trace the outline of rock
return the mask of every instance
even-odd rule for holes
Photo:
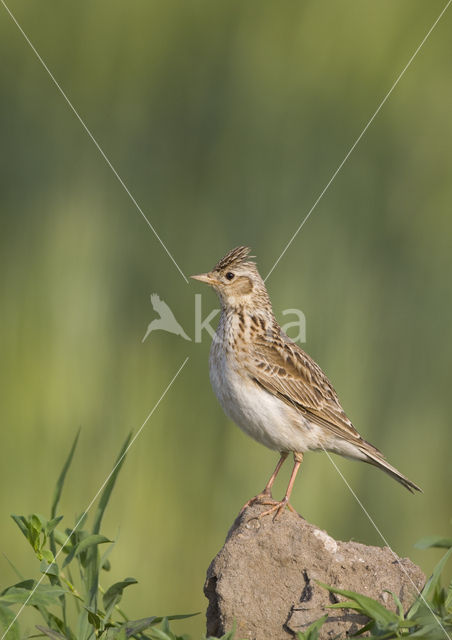
[[[274,522],[271,516],[255,519],[264,510],[262,505],[255,504],[238,517],[228,534],[225,544],[209,567],[204,591],[209,601],[207,613],[207,636],[219,637],[236,624],[236,639],[269,640],[289,640],[327,612],[329,617],[320,632],[320,639],[343,637],[354,634],[367,620],[350,610],[325,608],[340,599],[318,585],[317,580],[338,588],[356,591],[377,599],[386,606],[395,611],[394,599],[385,590],[393,591],[400,599],[406,611],[424,585],[425,578],[421,570],[407,558],[398,559],[389,548],[368,546],[355,542],[337,541],[296,514],[287,510]]]

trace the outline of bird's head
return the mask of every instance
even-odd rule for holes
[[[195,279],[208,284],[213,287],[225,307],[249,306],[253,307],[270,305],[264,282],[261,277],[254,262],[248,261],[250,249],[242,246],[234,249],[227,253],[209,272],[198,275],[190,276]]]

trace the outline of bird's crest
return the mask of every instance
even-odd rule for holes
[[[231,268],[237,266],[246,262],[248,257],[255,257],[253,256],[248,256],[251,250],[249,247],[241,246],[230,251],[217,263],[213,269],[213,271],[218,271],[222,270],[226,268]]]

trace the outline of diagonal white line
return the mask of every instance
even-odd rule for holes
[[[11,11],[6,4],[4,0],[0,0],[2,4],[43,67],[62,96],[86,132],[109,167],[145,221],[173,263],[188,285],[187,278],[162,240],[154,227],[143,211],[109,159],[68,97],[57,81],[44,61],[24,31]]]
[[[370,126],[384,105],[415,58],[450,5],[452,0],[449,0],[439,15],[434,22],[421,42],[418,46],[405,66],[400,73],[388,92],[383,99],[360,134],[352,145],[342,161],[339,165],[314,203],[311,208],[294,233],[278,258],[264,279],[264,283],[267,280],[286,252],[326,192]]]
[[[55,560],[59,557],[64,547],[69,541],[72,535],[76,530],[99,496],[111,477],[126,455],[155,411],[171,387],[189,359],[187,356],[181,365],[140,427],[135,435],[131,440],[124,452],[117,461],[113,468],[104,481],[75,525],[63,544],[57,552],[55,556]],[[10,630],[45,577],[50,566],[49,564],[48,569],[44,572],[31,592],[20,608],[16,615],[7,628],[0,640],[4,640]]]
[[[402,570],[413,586],[415,590],[429,610],[435,620],[441,628],[448,640],[452,640],[443,625],[441,621],[434,612],[431,607],[410,576],[397,555],[393,550],[385,537],[371,516],[364,506],[359,498],[327,450],[321,445],[323,450],[338,473],[359,505],[374,528],[384,543],[392,554]]]

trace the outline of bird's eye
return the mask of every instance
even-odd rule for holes
[[[234,277],[234,273],[230,272],[227,272],[225,277],[226,277],[227,280],[231,281]]]

